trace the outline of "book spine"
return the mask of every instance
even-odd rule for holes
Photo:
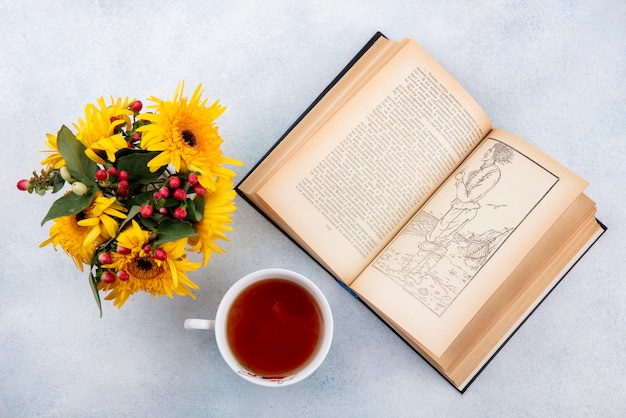
[[[335,279],[337,283],[351,294],[354,298],[359,299],[359,296],[343,282],[337,279]]]

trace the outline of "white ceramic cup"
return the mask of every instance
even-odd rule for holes
[[[186,319],[184,323],[185,329],[214,330],[218,348],[223,358],[230,368],[247,381],[263,386],[283,386],[299,382],[314,372],[324,360],[330,348],[333,334],[333,319],[328,301],[318,287],[309,279],[295,272],[283,269],[272,268],[253,272],[240,279],[230,287],[222,299],[218,307],[215,320],[199,319]],[[305,365],[297,370],[285,376],[261,376],[250,371],[240,364],[234,355],[229,345],[226,328],[226,323],[229,311],[237,296],[246,288],[252,284],[267,279],[287,279],[300,285],[312,295],[321,312],[322,326],[321,336],[316,351]]]

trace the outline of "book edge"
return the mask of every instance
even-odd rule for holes
[[[520,317],[520,320],[503,339],[500,343],[496,345],[491,355],[488,355],[483,363],[477,367],[476,372],[472,373],[464,383],[457,388],[463,394],[501,350],[512,338],[522,326],[534,313],[570,272],[575,266],[597,242],[606,231],[609,228],[596,217],[596,221],[601,229],[598,234],[589,241],[586,246],[581,247],[581,251],[578,256],[572,259],[569,265],[565,267],[560,277],[556,277],[553,283],[537,301],[535,305],[531,307],[527,313]]]

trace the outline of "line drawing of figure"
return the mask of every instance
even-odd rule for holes
[[[484,144],[478,152],[472,155],[442,187],[439,197],[428,202],[419,210],[392,242],[377,258],[372,266],[387,278],[393,281],[435,315],[440,316],[444,315],[490,260],[558,181],[558,177],[521,151],[495,138],[489,138],[490,142]]]
[[[514,152],[509,146],[503,143],[496,143],[486,151],[482,158],[482,163],[479,168],[470,172],[466,178],[464,169],[460,170],[455,176],[456,197],[451,203],[448,210],[425,236],[425,240],[419,244],[418,256],[410,266],[411,271],[410,275],[414,277],[418,274],[423,275],[433,268],[446,253],[448,246],[456,234],[469,222],[475,218],[481,206],[479,202],[497,184],[501,176],[500,165],[511,163]]]

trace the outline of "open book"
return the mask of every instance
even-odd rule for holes
[[[486,364],[585,251],[606,229],[595,219],[595,204],[583,193],[587,182],[515,135],[492,127],[488,117],[471,96],[430,56],[413,40],[390,41],[378,32],[237,187],[238,193],[265,215],[386,322],[460,391],[464,390]]]

